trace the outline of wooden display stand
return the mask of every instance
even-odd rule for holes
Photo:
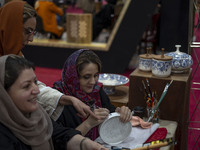
[[[116,107],[127,106],[129,95],[128,96],[129,88],[128,86],[118,86],[116,87],[115,88],[115,93],[112,95],[108,95],[108,97],[109,97],[112,104]]]
[[[152,90],[156,90],[158,95],[158,101],[163,91],[166,84],[173,80],[173,82],[170,86],[164,98],[159,107],[160,111],[160,118],[162,119],[175,121],[178,123],[178,127],[175,135],[177,142],[177,144],[174,149],[181,150],[187,149],[188,139],[188,128],[189,106],[190,85],[191,79],[191,69],[188,73],[182,74],[173,74],[170,76],[166,78],[159,78],[155,76],[153,76],[151,72],[146,72],[140,71],[138,68],[130,74],[129,93],[129,100],[128,105],[131,110],[135,106],[141,106],[146,107],[146,103],[144,99],[144,90],[142,82],[143,79],[146,84],[146,78],[148,78],[150,86]]]

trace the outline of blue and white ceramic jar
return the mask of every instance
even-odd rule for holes
[[[151,55],[143,54],[141,56],[140,54],[139,63],[139,69],[143,71],[151,71],[152,65],[152,55],[150,54]]]
[[[171,72],[171,68],[172,58],[171,56],[158,55],[155,55],[152,60],[152,74],[158,77],[166,77],[170,76]]]
[[[175,45],[176,49],[176,50],[177,51],[168,53],[164,54],[167,56],[171,56],[173,57],[172,62],[172,72],[175,73],[182,73],[187,72],[192,65],[193,63],[192,57],[189,55],[185,53],[181,52],[180,52],[179,48],[180,50],[181,45]]]

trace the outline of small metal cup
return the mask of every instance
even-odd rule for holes
[[[143,119],[144,115],[144,107],[140,106],[136,106],[134,107],[132,112],[133,116],[137,116]]]

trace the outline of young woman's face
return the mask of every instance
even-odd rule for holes
[[[22,71],[22,72],[14,83],[9,89],[8,91],[7,91],[14,103],[22,113],[26,114],[32,112],[34,112],[38,107],[37,100],[37,96],[39,93],[40,92],[38,87],[37,84],[37,79],[33,69],[26,69]]]
[[[80,84],[80,89],[87,93],[91,93],[93,89],[95,84],[97,83],[99,75],[98,67],[97,65],[93,63],[88,63],[90,64],[85,65],[84,69],[80,72],[80,76],[79,80]]]
[[[22,47],[26,46],[28,43],[33,41],[34,33],[35,33],[36,23],[36,18],[34,17],[30,18],[23,24],[23,36]]]

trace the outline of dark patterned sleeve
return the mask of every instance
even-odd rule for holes
[[[66,150],[66,145],[69,140],[74,136],[78,134],[80,134],[82,133],[72,128],[66,127],[64,127],[60,124],[59,124],[56,122],[52,120],[53,128],[53,133],[52,138],[54,146],[54,149],[57,150]]]
[[[114,110],[116,109],[114,105],[112,105],[108,96],[103,89],[102,87],[100,91],[99,91],[101,99],[103,109],[104,108],[108,108],[106,109],[110,110],[111,113],[116,111]]]

